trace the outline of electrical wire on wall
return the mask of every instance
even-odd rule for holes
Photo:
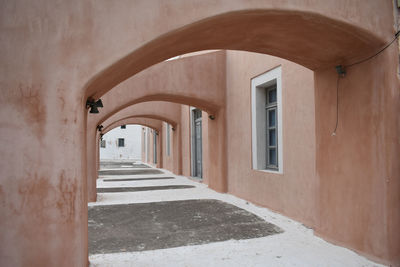
[[[336,131],[338,126],[339,116],[339,85],[340,75],[339,73],[337,78],[336,93],[336,123],[334,131],[332,132],[332,136],[335,136],[336,135]]]
[[[386,45],[380,50],[378,52],[371,56],[351,64],[343,66],[339,65],[335,67],[338,74],[336,88],[336,122],[334,130],[332,133],[332,136],[336,136],[336,132],[338,127],[339,117],[339,84],[340,78],[344,78],[346,74],[346,69],[351,67],[365,62],[375,57],[381,53],[393,44],[398,38],[400,34],[400,31],[397,31],[393,39]]]

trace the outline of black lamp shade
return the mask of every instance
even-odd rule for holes
[[[99,111],[97,107],[95,106],[91,106],[90,109],[89,113],[99,113]]]

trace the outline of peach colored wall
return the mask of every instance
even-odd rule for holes
[[[220,192],[227,192],[227,144],[226,113],[225,109],[220,109],[215,115],[215,119],[212,120],[205,116],[202,121],[205,131],[202,136],[204,141],[203,150],[205,145],[208,147],[203,154],[203,162],[206,167],[205,178],[205,182],[208,183],[209,187]]]
[[[224,91],[213,89],[220,88],[224,83],[225,77],[223,72],[219,71],[224,67],[225,61],[225,52],[221,51],[217,51],[197,56],[162,62],[147,69],[116,86],[113,90],[102,96],[104,106],[101,110],[100,114],[89,116],[88,121],[89,127],[100,124],[115,113],[131,105],[148,101],[169,101],[197,106],[209,111],[215,111],[224,101]]]
[[[181,145],[181,128],[179,123],[178,125],[173,128],[176,130],[171,131],[172,144],[173,164],[173,172],[180,175],[182,174],[182,164]]]
[[[104,121],[105,124],[109,124],[122,118],[137,116],[137,117],[158,119],[169,122],[170,124],[175,125],[179,123],[180,117],[180,104],[162,101],[150,101],[148,102],[144,102],[129,106],[112,115],[108,119]]]
[[[141,141],[142,153],[141,158],[142,162],[146,162],[146,158],[145,158],[146,156],[145,148],[146,150],[145,143],[145,129],[147,128],[142,126],[142,136]]]
[[[202,112],[202,155],[203,179],[203,183],[210,185],[210,176],[209,163],[210,159],[208,155],[209,155],[210,151],[209,146],[210,146],[209,142],[209,138],[208,131],[209,133],[208,120],[208,115],[206,112]],[[192,128],[192,125],[189,126]],[[189,123],[190,125],[190,120]]]
[[[162,127],[163,131],[163,136],[162,134],[164,149],[163,148],[164,153],[162,155],[164,164],[163,167],[163,168],[168,170],[172,172],[174,172],[174,161],[175,156],[174,141],[173,135],[175,134],[175,131],[172,131],[172,127],[170,127],[170,155],[167,155],[167,147],[166,149],[167,143],[167,127],[166,123],[163,123]]]
[[[275,57],[252,53],[227,51],[227,137],[228,143],[227,147],[228,169],[228,191],[258,204],[265,206],[303,222],[310,226],[314,226],[316,222],[316,195],[318,183],[315,173],[315,130],[314,107],[314,91],[313,72],[294,63]],[[252,169],[252,161],[251,87],[250,83],[252,78],[279,66],[282,70],[282,89],[283,157],[283,174],[269,173]]]
[[[86,187],[87,193],[86,197],[88,202],[95,202],[97,199],[96,180],[98,177],[98,169],[97,158],[99,153],[97,147],[98,147],[99,133],[96,127],[86,129],[86,159],[87,164],[86,173]]]
[[[397,229],[400,225],[400,163],[399,137],[400,123],[399,116],[400,112],[399,93],[400,83],[397,77],[398,67],[398,51],[396,46],[392,46],[384,52],[371,60],[347,69],[347,75],[339,81],[339,122],[336,136],[330,136],[335,124],[336,86],[337,75],[333,69],[320,70],[315,74],[316,87],[315,94],[317,114],[316,112],[317,160],[317,175],[319,182],[318,199],[319,223],[316,230],[319,234],[339,244],[345,245],[379,259],[383,259],[395,266],[400,266],[400,233]],[[375,73],[367,76],[366,73]]]
[[[155,167],[155,164],[153,162],[153,144],[152,129],[148,129],[148,131],[146,135],[147,140],[148,148],[147,152],[148,154],[146,161],[146,163],[150,164],[150,165]]]
[[[102,99],[104,106],[99,114],[91,114],[88,118],[88,128],[90,132],[98,125],[108,124],[115,121],[119,118],[133,115],[134,113],[141,116],[156,115],[158,119],[168,121],[171,125],[176,125],[179,120],[171,120],[172,116],[179,116],[177,110],[180,105],[163,102],[150,100],[162,100],[193,105],[203,108],[214,114],[224,103],[225,94],[224,90],[214,90],[224,86],[225,76],[224,68],[225,62],[225,51],[217,51],[204,53],[195,57],[186,57],[181,59],[163,62],[147,69],[125,81],[103,96]],[[93,159],[88,158],[88,171],[89,187],[95,187],[95,182],[91,181],[92,177],[97,177],[97,169],[94,165]],[[89,188],[89,200],[95,202],[94,190]],[[182,162],[176,162],[175,170],[180,171]],[[88,157],[93,157],[93,149],[89,149],[89,153]],[[154,110],[154,105],[158,106],[157,110]],[[181,138],[174,142],[182,142]],[[89,144],[92,140],[87,140]],[[92,135],[87,136],[91,139]],[[174,153],[179,156],[178,152]]]
[[[164,132],[157,131],[157,160],[156,167],[159,168],[163,168],[163,161],[162,156],[164,152],[162,137],[162,133]]]
[[[191,139],[190,118],[190,107],[186,105],[182,105],[181,108],[181,119],[182,147],[181,145],[182,153],[182,174],[185,176],[191,176]]]
[[[152,129],[148,129],[146,136],[148,146],[147,151],[147,153],[148,155],[146,159],[146,163],[150,164],[152,166],[156,166],[153,163],[153,144],[152,133]]]
[[[156,135],[157,149],[157,163],[154,163],[154,133],[157,131],[151,128],[148,128],[147,134],[143,135],[145,132],[146,127],[142,127],[142,129],[144,129],[142,133],[143,138],[142,139],[142,161],[154,167],[160,168],[164,168],[164,160],[163,155],[164,151],[163,144],[164,140],[162,138],[163,130],[159,131],[158,130],[158,135]],[[147,149],[145,146],[145,141],[144,138],[147,138],[148,142],[147,143],[149,148],[148,153],[148,159],[147,161],[145,149]]]
[[[183,53],[204,49],[227,48],[262,52],[282,56],[312,67],[330,66],[368,55],[390,39],[394,33],[392,1],[359,0],[313,1],[236,0],[227,2],[203,1],[167,1],[160,0],[136,2],[126,1],[40,1],[2,1],[0,11],[2,37],[0,59],[1,64],[0,79],[1,93],[0,104],[1,146],[0,174],[1,179],[0,196],[1,213],[6,220],[0,220],[0,252],[0,266],[87,266],[87,229],[86,146],[96,152],[96,147],[86,143],[86,96],[99,97],[125,79],[162,60]],[[391,252],[375,254],[391,261],[396,258],[398,236],[394,232],[400,225],[397,219],[399,186],[395,184],[387,187],[385,217],[388,222],[385,237],[378,243]],[[379,140],[385,144],[385,162],[390,165],[387,172],[381,167],[377,172],[381,176],[388,173],[393,177],[393,183],[398,183],[399,175],[395,170],[399,144],[391,142],[392,135],[399,136],[398,122],[391,117],[399,112],[388,113],[389,108],[397,111],[397,98],[387,100],[384,112],[389,134],[379,132]],[[383,74],[369,68],[360,81],[367,77],[379,82]],[[384,72],[388,70],[387,62],[397,58],[399,51],[393,52],[380,66]],[[388,87],[398,86],[398,81],[386,75]],[[319,174],[322,180],[331,163],[323,161],[324,167]],[[260,10],[250,14],[251,19],[258,18],[253,22],[244,19],[249,14],[240,10]],[[367,248],[368,244],[361,242],[363,250],[374,254],[376,250]],[[261,21],[259,28],[249,32],[249,26]],[[385,100],[392,96],[385,87]],[[318,99],[318,106],[322,106],[327,99]],[[321,75],[321,85],[325,74],[318,71],[315,76]],[[377,85],[366,84],[367,89],[374,89]],[[279,25],[285,34],[274,30]],[[327,77],[326,83],[335,82]],[[203,31],[209,27],[216,31]],[[218,18],[206,19],[219,14]]]
[[[229,192],[272,209],[303,222],[316,230],[318,234],[331,241],[351,248],[373,259],[397,265],[400,248],[398,236],[387,232],[381,225],[387,225],[387,229],[394,229],[399,223],[399,214],[398,210],[399,196],[393,193],[400,182],[398,178],[399,164],[390,161],[397,158],[398,146],[395,136],[397,121],[393,114],[398,114],[397,92],[395,88],[399,88],[395,73],[397,60],[393,59],[391,80],[385,79],[389,75],[381,71],[382,78],[376,77],[378,82],[374,83],[370,80],[359,82],[364,73],[370,70],[356,66],[349,69],[351,77],[340,80],[340,109],[345,110],[341,112],[337,137],[330,136],[334,128],[335,100],[336,71],[331,69],[319,72],[321,81],[314,87],[314,73],[298,65],[285,60],[264,55],[233,51],[227,51],[227,138],[228,188]],[[283,103],[284,175],[274,174],[252,170],[251,155],[251,125],[250,82],[251,78],[278,66],[282,66]],[[203,140],[203,165],[210,163],[208,140]],[[207,135],[209,121],[203,112],[203,139],[208,137],[215,139],[215,135]],[[181,125],[190,125],[188,109],[182,108]],[[186,149],[183,156],[187,171],[190,167],[190,149]],[[188,127],[183,133],[183,140],[190,138],[190,132]],[[368,83],[376,84],[376,89],[364,90]],[[204,175],[207,180],[210,168],[205,167]],[[383,135],[378,135],[377,127],[385,130]],[[378,62],[370,62],[371,67],[384,64]],[[314,93],[319,97],[319,101],[314,102]],[[370,128],[371,119],[375,123],[376,127]],[[389,62],[387,56],[380,61]],[[379,180],[382,174],[388,179]],[[315,117],[320,128],[315,127]],[[343,90],[349,95],[344,99]],[[378,143],[371,147],[367,143]],[[348,156],[347,162],[340,160]],[[394,140],[386,144],[384,140],[390,140]],[[373,172],[368,166],[374,166]],[[388,197],[385,202],[382,196]],[[315,107],[319,112],[315,114]],[[316,139],[316,132],[320,137]]]
[[[110,60],[104,62],[107,67],[98,69],[94,74],[100,73],[86,85],[86,95],[98,98],[119,83],[146,68],[159,62],[177,55],[195,51],[219,48],[253,51],[270,54],[288,59],[313,69],[335,65],[340,61],[351,61],[372,52],[393,36],[393,4],[388,1],[379,4],[375,1],[354,1],[350,4],[343,0],[332,3],[303,1],[276,3],[276,1],[248,1],[238,0],[232,2],[228,5],[219,3],[196,5],[195,12],[181,13],[182,3],[178,2],[171,2],[168,6],[168,17],[173,16],[174,20],[163,18],[171,23],[157,23],[157,26],[140,24],[142,26],[152,28],[146,30],[146,40],[153,40],[143,45],[139,38],[135,38],[128,29],[119,36],[120,31],[109,33],[104,29],[96,33],[97,41],[108,40],[110,35],[120,40],[127,40],[129,44],[117,42],[112,46],[103,48],[104,57]],[[163,21],[157,11],[160,11],[159,3],[155,1],[148,5],[153,16],[147,16],[154,21]],[[382,11],[382,18],[371,21],[366,18],[377,17],[376,10]],[[107,20],[108,13],[100,13],[103,20]],[[118,10],[122,16],[126,14],[128,7],[123,10]],[[219,15],[206,19],[210,14]],[[110,29],[110,25],[106,25],[105,29]],[[132,9],[129,14],[136,14]],[[131,20],[136,20],[130,16]]]

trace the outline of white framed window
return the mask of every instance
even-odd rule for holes
[[[169,123],[167,123],[166,136],[166,146],[167,156],[170,156],[170,142],[171,144],[170,132],[171,128]]]
[[[251,80],[252,127],[252,161],[253,169],[279,173],[283,173],[283,165],[282,110],[282,93],[281,68],[280,66],[256,77]]]

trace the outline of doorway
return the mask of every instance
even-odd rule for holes
[[[199,109],[194,108],[191,110],[192,126],[192,176],[195,177],[202,178],[202,111]]]

